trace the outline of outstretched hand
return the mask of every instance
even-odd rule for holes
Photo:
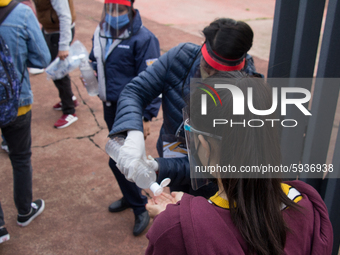
[[[182,192],[172,192],[171,195],[167,193],[163,192],[162,194],[149,200],[148,204],[146,204],[146,208],[149,213],[150,217],[152,217],[152,218],[156,216],[166,209],[166,206],[169,204],[175,204],[179,201],[180,201],[184,193]]]

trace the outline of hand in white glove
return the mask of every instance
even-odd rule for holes
[[[141,167],[147,167],[145,168],[150,169],[153,171],[158,171],[158,162],[153,159],[146,159],[145,154],[144,155],[141,162],[140,159],[133,159],[129,161],[124,161],[125,165],[126,166],[122,166],[117,164],[117,166],[122,172],[127,180],[134,182],[135,181],[133,176],[134,176],[136,170]],[[126,162],[127,162],[129,163],[126,164]]]
[[[156,172],[159,170],[159,165],[157,161],[155,160],[154,159],[150,154],[148,157],[148,159],[146,159],[146,163],[148,164],[150,168]]]
[[[120,148],[119,152],[119,156],[117,162],[117,166],[127,178],[129,172],[129,168],[132,168],[136,161],[141,160],[141,159],[146,160],[144,137],[144,136],[143,132],[136,130],[130,130],[125,140],[124,145]]]
[[[120,148],[117,162],[117,166],[120,170],[125,176],[127,180],[132,180],[132,176],[134,175],[134,169],[136,169],[140,163],[140,160],[143,160],[152,170],[157,171],[158,169],[158,163],[150,155],[147,160],[145,149],[144,136],[143,132],[136,130],[130,130],[125,140],[124,145]]]

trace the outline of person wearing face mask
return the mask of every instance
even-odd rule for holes
[[[162,93],[163,123],[157,145],[157,149],[160,157],[155,160],[145,160],[158,174],[158,183],[167,177],[171,179],[170,187],[172,191],[180,190],[188,193],[207,197],[216,192],[217,186],[211,185],[197,191],[192,190],[190,184],[190,175],[188,158],[186,152],[183,125],[182,109],[186,106],[185,99],[189,94],[189,88],[190,78],[206,78],[219,71],[229,71],[242,70],[253,76],[262,76],[256,72],[252,57],[247,54],[252,45],[253,39],[253,30],[244,22],[226,18],[221,18],[214,21],[208,26],[204,28],[203,32],[205,39],[203,46],[187,43],[180,44],[161,56],[159,60],[130,82],[122,92],[118,104],[116,120],[110,133],[111,137],[120,134],[126,134],[126,145],[121,148],[119,158],[117,163],[121,169],[129,168],[130,164],[136,159],[143,158],[145,151],[143,151],[141,109],[157,96]],[[139,132],[138,136],[134,135]]]
[[[125,85],[146,68],[156,62],[160,54],[160,49],[158,40],[153,33],[143,26],[139,11],[133,7],[134,0],[105,0],[103,12],[101,20],[94,33],[92,40],[93,46],[89,57],[93,68],[97,72],[99,97],[103,102],[104,117],[109,131],[114,124],[118,98]],[[112,203],[109,207],[109,211],[114,213],[122,211],[128,208],[132,208],[135,216],[135,224],[132,233],[136,236],[140,235],[147,227],[150,219],[145,207],[148,198],[141,194],[141,189],[131,182],[126,180],[116,166],[116,163],[110,158],[109,165],[116,178],[123,195],[121,199]],[[141,119],[144,125],[144,134],[142,133],[143,144],[149,132],[149,123],[153,117],[157,116],[160,107],[161,99],[156,96],[155,99],[150,101],[147,106],[141,109]]]
[[[154,219],[153,224],[145,236],[150,240],[145,255],[160,254],[164,255],[223,254],[292,255],[303,254],[332,254],[333,232],[326,206],[318,192],[308,184],[298,180],[282,182],[283,173],[266,173],[234,171],[213,171],[200,174],[199,180],[206,178],[218,184],[218,191],[208,199],[193,196],[180,192],[174,192],[170,195],[164,193],[154,199],[155,205],[147,205],[148,210],[153,209],[153,214],[159,214]],[[237,122],[255,119],[265,122],[266,118],[277,119],[276,113],[264,116],[255,114],[246,107],[242,115],[233,115],[235,94],[228,89],[215,88],[223,104],[215,104],[212,99],[206,101],[206,115],[201,115],[201,98],[207,94],[201,89],[202,81],[196,85],[194,80],[191,87],[190,104],[183,112],[186,140],[188,145],[191,170],[220,166],[230,166],[239,170],[246,166],[271,166],[280,167],[282,162],[280,147],[279,126],[266,123],[260,127],[235,125],[212,125],[214,120],[223,118]],[[272,87],[261,79],[250,78],[244,72],[229,72],[217,73],[205,80],[204,84],[212,87],[216,84],[230,84],[247,98],[251,90],[252,103],[257,109],[266,110],[272,106]],[[193,188],[197,188],[198,182],[192,182]]]

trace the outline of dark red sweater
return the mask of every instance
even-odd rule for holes
[[[146,235],[150,242],[145,254],[177,255],[186,254],[195,255],[202,254],[206,255],[225,254],[248,254],[247,246],[240,233],[232,222],[229,210],[210,204],[207,200],[202,197],[195,197],[185,194],[180,202],[175,205],[168,205],[166,210],[156,217],[152,226]],[[326,255],[332,253],[333,233],[326,206],[320,196],[315,189],[301,181],[285,182],[294,187],[302,194],[303,199],[297,203],[301,206],[300,212],[289,208],[282,211],[285,220],[288,226],[292,231],[288,232],[285,247],[285,254],[289,255],[291,254],[298,255],[315,254]]]

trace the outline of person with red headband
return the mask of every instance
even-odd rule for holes
[[[136,76],[157,60],[160,55],[160,49],[158,40],[153,33],[148,30],[143,24],[138,10],[133,8],[134,0],[105,0],[104,5],[103,12],[101,20],[94,33],[93,40],[93,46],[90,54],[90,58],[93,68],[97,72],[99,97],[103,102],[104,118],[108,128],[110,130],[115,121],[117,102],[120,94],[124,87],[128,83]],[[109,211],[114,213],[122,211],[128,208],[132,208],[135,216],[135,224],[132,233],[136,236],[140,235],[147,227],[150,219],[145,207],[147,200],[146,196],[141,194],[141,189],[137,187],[135,183],[126,180],[117,167],[114,161],[110,158],[109,165],[118,183],[123,195],[123,197],[109,205]],[[145,137],[143,133],[132,132],[131,135],[141,139],[144,145],[144,140],[148,134],[148,128],[149,122],[152,118],[157,116],[161,101],[157,96],[155,99],[150,101],[145,109],[141,109],[141,121],[143,115],[143,120],[145,132]]]
[[[318,192],[308,184],[298,180],[282,182],[280,173],[249,173],[213,171],[207,174],[210,181],[217,183],[218,191],[208,199],[197,197],[181,192],[174,192],[170,195],[164,193],[150,201],[157,203],[159,209],[151,227],[146,235],[150,242],[144,254],[149,255],[160,254],[164,255],[225,254],[254,254],[261,255],[332,254],[333,232],[326,206]],[[268,118],[276,119],[276,113],[264,116],[256,115],[246,107],[243,115],[233,115],[234,94],[230,89],[215,88],[223,103],[216,106],[213,100],[207,100],[206,107],[209,114],[201,115],[201,98],[207,94],[198,86],[191,86],[190,101],[190,109],[186,108],[183,113],[186,139],[188,146],[190,163],[193,170],[197,167],[233,166],[237,169],[247,166],[264,166],[268,165],[278,167],[282,164],[278,127],[268,123],[260,127],[254,127],[235,125],[209,125],[213,120],[223,118],[239,121],[256,118],[262,121]],[[231,72],[219,72],[205,79],[204,83],[211,87],[217,84],[228,84],[233,86],[247,97],[251,91],[253,103],[257,109],[269,109],[272,104],[272,87],[261,79],[250,78],[245,72],[235,71]]]
[[[117,163],[121,169],[129,168],[130,164],[136,159],[143,158],[144,152],[144,144],[130,135],[131,131],[142,132],[141,109],[157,96],[162,93],[163,123],[157,145],[158,152],[160,157],[155,160],[145,160],[158,174],[158,182],[166,178],[171,178],[170,191],[180,190],[191,194],[209,197],[217,191],[216,185],[212,184],[195,191],[190,186],[190,170],[185,145],[182,110],[186,105],[185,99],[189,94],[190,78],[206,78],[220,71],[227,71],[242,70],[252,76],[260,76],[255,69],[252,57],[247,54],[252,45],[253,39],[253,31],[245,22],[224,18],[213,21],[209,26],[204,28],[203,32],[205,39],[203,46],[187,43],[179,44],[160,57],[158,61],[134,78],[123,90],[119,99],[115,122],[110,133],[110,138],[116,135],[127,134],[126,141],[130,146],[122,146]],[[135,149],[131,150],[133,144]]]

